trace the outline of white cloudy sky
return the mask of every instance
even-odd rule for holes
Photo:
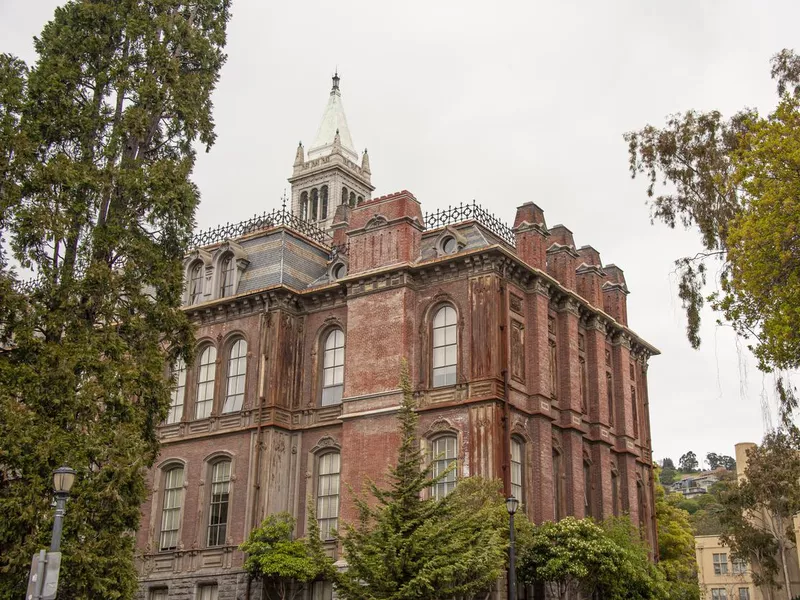
[[[623,133],[648,123],[661,124],[666,114],[689,109],[718,109],[729,114],[746,105],[769,111],[775,101],[768,60],[778,49],[799,47],[800,4],[795,1],[687,0],[642,0],[537,2],[413,0],[403,2],[234,0],[228,47],[229,58],[215,96],[218,141],[210,154],[199,157],[195,177],[203,196],[197,222],[201,228],[244,218],[279,205],[299,139],[310,144],[326,103],[332,71],[338,64],[346,113],[357,149],[369,148],[376,195],[408,188],[428,210],[474,199],[511,224],[516,206],[532,200],[544,208],[548,225],[563,223],[573,230],[577,245],[592,244],[604,260],[624,268],[629,287],[630,326],[663,351],[650,366],[650,399],[655,457],[676,459],[686,450],[732,454],[735,442],[759,440],[764,430],[763,397],[774,407],[771,376],[763,377],[726,327],[716,327],[707,313],[701,351],[693,351],[684,338],[684,321],[671,272],[674,258],[697,249],[693,235],[650,225],[643,180],[630,180]],[[0,0],[0,49],[33,61],[32,39],[60,0]]]

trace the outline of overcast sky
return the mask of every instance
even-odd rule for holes
[[[195,177],[203,196],[197,219],[201,229],[279,206],[299,140],[311,144],[327,101],[333,69],[338,65],[344,106],[356,148],[369,148],[375,196],[407,188],[422,202],[424,211],[474,199],[511,225],[517,205],[531,200],[543,207],[548,225],[563,223],[573,231],[577,245],[593,244],[604,262],[623,267],[629,287],[629,326],[663,352],[649,363],[650,409],[655,457],[676,459],[687,450],[733,454],[736,442],[760,440],[765,428],[764,401],[775,411],[772,377],[760,374],[750,353],[738,345],[729,328],[714,326],[714,316],[706,312],[702,350],[692,351],[685,338],[685,323],[672,270],[674,258],[698,250],[697,236],[650,223],[643,180],[630,180],[623,133],[650,124],[659,125],[673,111],[717,109],[728,115],[747,105],[765,112],[775,105],[774,85],[769,76],[769,58],[783,47],[799,48],[800,3],[723,0],[495,2],[412,0],[393,2],[234,0],[229,28],[228,59],[214,98],[218,139],[210,154],[199,156]],[[0,0],[0,50],[34,61],[32,40],[60,0]]]

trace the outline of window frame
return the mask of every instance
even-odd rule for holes
[[[219,587],[218,583],[214,582],[212,583],[198,583],[196,590],[196,600],[218,600],[219,596]],[[208,594],[204,591],[208,589]]]
[[[183,357],[178,357],[170,370],[170,375],[175,382],[175,386],[171,392],[171,396],[170,407],[164,423],[168,425],[178,423],[182,420],[185,412],[187,379],[188,367]],[[175,402],[180,398],[180,403]]]
[[[324,407],[329,406],[336,406],[342,403],[344,385],[346,352],[346,336],[343,328],[337,326],[326,329],[321,336],[320,348],[319,352],[321,356],[319,382],[319,405]],[[341,350],[341,364],[336,363],[337,350]],[[336,383],[337,368],[341,371],[341,381]],[[326,385],[326,376],[331,373],[331,384]],[[327,361],[330,352],[334,363],[328,365]],[[341,336],[341,345],[336,345],[336,336]],[[328,342],[333,339],[333,346],[328,349]],[[330,394],[331,398],[325,398]]]
[[[560,448],[553,444],[552,449],[552,472],[554,520],[558,521],[566,516],[564,481],[564,455]]]
[[[236,276],[236,258],[233,252],[228,251],[223,255],[219,261],[219,298],[224,298],[233,296],[235,292]]]
[[[336,539],[330,532],[338,528],[341,506],[341,451],[337,448],[332,450],[318,453],[314,455],[315,465],[315,496],[314,500],[316,508],[320,537],[323,542],[330,541]],[[336,471],[323,472],[324,461],[336,455]],[[330,516],[330,510],[323,510],[325,504],[324,499],[335,498],[336,506],[335,516]],[[335,481],[336,493],[330,493],[331,486],[327,483]],[[322,477],[331,478],[323,481]]]
[[[170,552],[175,551],[180,547],[185,498],[186,476],[186,465],[180,462],[170,462],[159,468],[161,480],[159,520],[158,537],[158,552]],[[175,514],[175,521],[177,525],[173,528],[165,529],[165,523],[168,518],[167,511],[171,511],[170,515]],[[175,482],[170,483],[170,474],[181,471],[180,482],[176,484]],[[175,492],[169,497],[179,499],[176,507],[174,499],[168,508],[168,492]],[[165,536],[168,532],[171,538],[175,545],[165,545]]]
[[[246,396],[249,346],[247,340],[242,335],[238,335],[230,339],[227,345],[227,359],[225,365],[225,393],[222,408],[220,414],[231,414],[239,412],[243,409]],[[234,407],[228,410],[228,403],[230,399],[240,397],[238,408]],[[231,383],[234,378],[237,391],[239,387],[241,383],[241,392],[231,393]],[[244,346],[244,352],[235,357],[233,355],[234,349],[241,348],[242,343]],[[231,376],[232,364],[236,360],[237,373]],[[243,362],[243,370],[240,369]]]
[[[216,393],[218,352],[215,345],[210,343],[201,347],[197,366],[195,370],[196,376],[195,386],[194,411],[194,419],[199,420],[207,418],[213,415],[214,411],[214,404]],[[208,367],[211,374],[211,379],[201,379],[203,367]],[[211,362],[203,363],[203,357],[206,352],[213,351],[213,358]],[[200,389],[204,385],[208,387],[202,388],[207,391],[210,387],[211,392],[209,397],[204,396],[204,400],[201,400]],[[198,410],[200,405],[209,407],[207,412],[200,416]]]
[[[449,468],[452,463],[456,464],[446,476],[430,486],[430,496],[438,501],[453,492],[458,482],[459,453],[459,437],[457,432],[447,431],[429,439],[431,477],[435,478]],[[448,456],[449,450],[447,442],[453,440],[453,457]],[[445,443],[444,452],[438,451],[437,446],[444,441]]]
[[[727,590],[724,588],[711,588],[711,594],[712,600],[727,600]]]
[[[208,509],[206,524],[206,534],[205,538],[206,548],[225,546],[230,522],[233,475],[233,460],[229,455],[224,455],[207,462],[209,487],[206,505]],[[224,505],[225,519],[213,522],[215,505],[222,506],[223,502],[215,502],[215,484],[222,484],[226,487]],[[215,480],[215,470],[223,464],[227,464],[227,478]],[[215,532],[215,543],[212,543],[212,527]]]
[[[520,437],[516,435],[512,435],[511,440],[509,460],[510,466],[510,475],[509,479],[511,495],[515,497],[521,505],[525,505],[525,453],[526,445],[524,440]],[[515,460],[515,446],[519,452],[519,460]],[[519,474],[518,483],[515,485],[515,471]],[[518,490],[519,494],[514,492]]]
[[[593,495],[592,491],[593,487],[593,479],[594,473],[592,460],[585,456],[584,455],[583,460],[584,498],[584,517],[594,517],[594,510]]]
[[[191,306],[202,303],[204,295],[205,276],[204,271],[205,266],[202,260],[196,260],[190,265],[189,272],[190,276],[189,281],[189,300],[188,304]]]
[[[437,388],[451,387],[458,383],[458,372],[460,347],[459,330],[459,312],[452,303],[442,303],[435,306],[431,312],[430,327],[430,388]],[[437,349],[442,349],[442,358],[443,364],[437,366]],[[448,364],[448,352],[449,348],[453,348],[454,361]],[[442,330],[443,343],[437,345],[437,330]],[[445,379],[442,383],[437,383],[437,371],[441,371]],[[453,322],[449,324],[445,311],[452,311]],[[443,313],[444,324],[437,325],[437,318]],[[452,330],[454,341],[448,343],[448,337]]]
[[[715,576],[727,575],[729,574],[727,553],[712,553],[712,561],[714,573]],[[718,560],[718,557],[722,557],[722,558]]]

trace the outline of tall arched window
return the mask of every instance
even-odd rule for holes
[[[344,333],[339,329],[334,329],[327,336],[324,343],[321,404],[325,406],[341,403],[343,390],[345,339]]]
[[[350,207],[355,207],[356,205],[356,197],[355,193],[351,191],[349,195],[349,203]]]
[[[645,529],[646,523],[646,507],[645,500],[644,487],[643,483],[641,479],[637,479],[636,486],[637,493],[637,497],[638,519],[640,528]]]
[[[347,204],[348,202],[348,189],[345,187],[342,188],[341,204]]]
[[[238,412],[242,409],[245,389],[246,370],[247,362],[247,342],[243,339],[239,339],[231,346],[227,366],[227,376],[226,395],[222,413]]]
[[[163,551],[177,549],[179,540],[180,520],[183,496],[183,484],[184,470],[182,466],[176,466],[164,472],[164,489],[162,501],[162,516],[160,533],[159,548]]]
[[[170,424],[180,421],[183,415],[184,402],[185,398],[186,372],[186,363],[180,356],[176,361],[172,371],[172,375],[175,381],[175,387],[172,392],[171,397],[171,403],[169,412],[165,423]]]
[[[317,188],[313,188],[311,191],[310,201],[311,203],[310,212],[311,210],[311,220],[316,221],[318,217],[319,201],[319,194]]]
[[[227,297],[233,295],[234,291],[235,267],[235,261],[233,255],[227,254],[223,259],[221,263],[220,282],[220,297]]]
[[[303,220],[308,220],[309,216],[309,208],[308,193],[304,191],[301,194],[301,216]]]
[[[559,520],[564,517],[563,494],[563,473],[562,454],[554,447],[552,453],[553,490],[554,514],[555,520]]]
[[[584,486],[584,517],[593,517],[592,498],[592,466],[590,461],[585,458],[583,464]]]
[[[511,493],[520,503],[524,503],[523,471],[524,461],[524,444],[517,438],[512,436],[511,443],[511,470],[510,474],[511,488]]]
[[[222,545],[226,543],[230,486],[231,464],[230,460],[222,460],[213,464],[211,468],[211,483],[207,543],[208,547]]]
[[[433,344],[432,363],[433,387],[440,387],[456,384],[457,353],[457,333],[456,328],[457,318],[455,309],[448,304],[438,309],[433,320]]]
[[[201,262],[197,262],[192,268],[191,272],[190,289],[190,304],[193,305],[202,301],[203,293],[203,265]]]
[[[612,511],[614,516],[619,516],[620,512],[620,497],[619,474],[616,465],[612,464],[611,472],[612,494]]]
[[[207,346],[201,353],[200,361],[197,380],[197,392],[195,408],[195,418],[200,419],[208,417],[211,413],[213,405],[215,380],[216,362],[216,356],[217,354],[215,346]]]
[[[358,196],[357,199],[357,205],[358,205],[362,204],[364,200],[363,196]]]
[[[321,540],[333,539],[333,531],[338,527],[340,468],[340,455],[336,452],[330,452],[319,456],[318,461],[317,494],[317,517],[319,525]]]
[[[451,465],[457,461],[457,436],[453,435],[447,435],[436,438],[431,444],[433,461],[432,476],[435,478],[445,472]],[[433,485],[433,496],[438,499],[443,498],[455,488],[457,477],[456,468],[454,467]]]
[[[320,206],[321,204],[320,212],[320,219],[326,219],[328,212],[328,186],[322,186],[320,190]]]
[[[615,410],[614,403],[613,380],[612,374],[607,371],[606,374],[607,400],[608,409],[609,417],[609,425],[613,427],[614,425],[614,414]]]

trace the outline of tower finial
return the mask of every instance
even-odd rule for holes
[[[331,94],[339,92],[339,86],[340,78],[338,75],[338,65],[335,72],[335,73],[332,79],[332,87]]]

